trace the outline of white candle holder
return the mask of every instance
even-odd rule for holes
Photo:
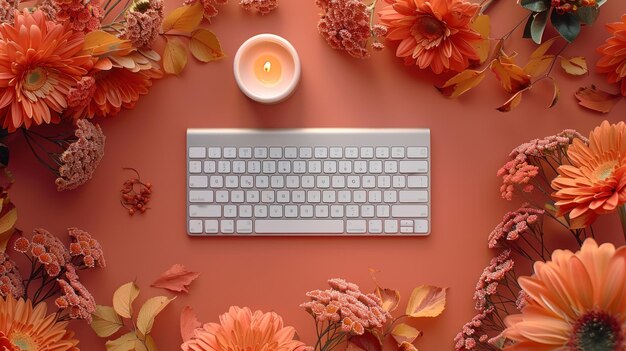
[[[251,99],[261,103],[270,104],[277,103],[284,100],[290,96],[298,85],[301,75],[301,63],[296,50],[285,38],[272,34],[259,34],[248,39],[239,48],[234,59],[234,74],[236,82],[243,93]]]

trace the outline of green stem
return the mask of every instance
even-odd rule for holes
[[[624,204],[618,207],[618,211],[620,219],[625,240],[626,240],[626,204]]]

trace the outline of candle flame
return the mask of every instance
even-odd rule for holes
[[[270,72],[271,68],[271,63],[268,61],[266,61],[263,68],[265,72]]]

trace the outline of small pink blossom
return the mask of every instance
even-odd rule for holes
[[[0,256],[0,296],[5,297],[10,295],[16,298],[23,297],[25,290],[21,276],[15,262],[9,258],[7,254],[4,251]]]
[[[217,5],[222,5],[226,4],[229,0],[185,0],[184,4],[193,4],[198,2],[202,3],[204,16],[209,21],[218,14]]]
[[[265,15],[278,8],[278,0],[240,0],[240,6],[245,10],[251,12],[257,12],[262,15]]]
[[[122,38],[130,40],[136,48],[150,47],[159,34],[164,16],[162,0],[144,0],[136,3],[125,15],[125,25],[121,35]]]
[[[14,15],[19,5],[19,0],[12,1],[10,0],[0,0],[0,24],[7,23],[13,23],[14,19]]]
[[[91,236],[88,232],[75,228],[69,228],[68,233],[71,239],[69,252],[72,257],[76,257],[82,260],[84,265],[89,268],[98,267],[105,267],[106,264],[102,248],[99,242]]]
[[[69,264],[65,266],[66,272],[64,279],[57,279],[57,282],[61,288],[62,292],[61,296],[55,300],[55,304],[62,309],[68,309],[70,319],[81,319],[85,320],[90,324],[92,320],[92,314],[96,309],[96,305],[95,300],[91,294],[79,280],[73,265]]]
[[[498,246],[502,246],[506,247],[508,242],[517,240],[520,235],[534,231],[539,231],[540,220],[545,212],[544,210],[532,207],[528,204],[524,204],[518,210],[506,213],[502,220],[489,236],[488,242],[489,248],[494,248]]]
[[[104,17],[104,11],[99,0],[44,0],[40,8],[45,12],[49,19],[59,23],[65,24],[73,31],[86,33],[100,29],[102,20]]]
[[[86,107],[92,99],[94,94],[96,90],[95,78],[91,76],[85,76],[73,87],[68,91],[67,101],[68,107],[72,108],[76,108]]]

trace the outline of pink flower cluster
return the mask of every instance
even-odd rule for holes
[[[79,280],[79,278],[73,265],[70,264],[66,265],[66,270],[64,279],[56,279],[62,291],[62,295],[55,300],[56,306],[61,309],[67,309],[69,312],[69,317],[72,319],[81,319],[85,320],[90,324],[92,320],[92,314],[96,309],[96,305],[95,300],[91,294]]]
[[[87,33],[96,30],[100,28],[104,13],[99,0],[47,0],[50,1],[54,1],[56,6],[55,20],[60,23],[66,24],[74,31]]]
[[[261,14],[261,15],[265,15],[278,8],[278,0],[240,0],[240,6],[245,10],[251,12],[257,12]]]
[[[140,48],[149,47],[158,36],[160,31],[164,16],[162,0],[145,0],[134,5],[125,15],[125,26],[120,37],[131,41],[135,47]]]
[[[490,315],[492,311],[482,311],[472,318],[472,320],[464,325],[462,329],[456,336],[454,339],[455,345],[455,350],[475,350],[479,342],[484,343],[489,340],[489,336],[484,331],[483,325]]]
[[[16,10],[19,4],[19,0],[14,1],[8,0],[0,0],[0,24],[5,23],[13,23],[15,10]]]
[[[545,212],[544,210],[532,207],[528,204],[525,204],[516,211],[508,212],[494,230],[490,233],[488,241],[489,248],[494,248],[498,246],[507,247],[507,241],[514,241],[518,239],[520,235],[537,230],[536,225],[540,223],[540,220]]]
[[[16,263],[9,258],[5,252],[0,257],[0,296],[5,297],[10,295],[16,298],[24,297],[25,290],[22,278],[17,268]]]
[[[560,156],[561,149],[569,146],[576,137],[587,143],[587,139],[576,131],[567,129],[555,135],[548,136],[542,139],[535,139],[520,145],[513,150],[509,156],[510,160],[501,168],[497,171],[497,176],[502,178],[502,185],[500,189],[502,197],[507,200],[511,200],[516,190],[519,189],[524,192],[533,192],[534,186],[531,182],[539,173],[538,161],[533,158],[546,158],[549,156]]]
[[[514,261],[510,258],[511,250],[505,250],[499,255],[493,258],[488,266],[484,270],[480,277],[475,289],[474,298],[476,304],[475,308],[479,311],[484,311],[492,308],[492,304],[490,301],[490,297],[496,294],[499,285],[501,281],[506,279],[506,275],[514,268]]]
[[[69,252],[72,257],[78,257],[86,267],[91,268],[96,267],[105,267],[106,264],[102,248],[99,242],[91,236],[88,232],[75,228],[69,228],[68,233],[72,241],[69,247]]]
[[[317,323],[327,322],[340,324],[339,326],[343,332],[359,335],[364,333],[365,329],[381,327],[392,316],[383,310],[380,298],[374,294],[366,294],[362,293],[357,285],[346,281],[342,279],[331,279],[327,282],[331,288],[326,290],[312,290],[305,295],[312,300],[299,305],[302,307],[315,318]]]
[[[60,157],[62,164],[58,169],[59,177],[55,182],[59,191],[74,189],[88,181],[92,177],[94,172],[104,155],[105,137],[99,125],[95,125],[84,119],[77,121],[77,128],[75,132],[76,141],[70,144]]]
[[[42,264],[46,272],[50,276],[55,277],[61,273],[61,268],[65,266],[70,261],[70,257],[69,253],[59,239],[46,230],[41,228],[33,230],[33,235],[30,241],[26,237],[21,237],[16,240],[14,247],[16,251],[29,255],[29,254],[41,264]]]
[[[87,106],[91,100],[96,90],[96,81],[94,77],[90,76],[86,76],[81,78],[81,80],[77,82],[77,84],[70,89],[66,98],[67,100],[68,107],[75,109],[81,108]]]
[[[385,36],[387,32],[387,28],[378,24],[370,28],[370,18],[374,9],[367,6],[360,0],[316,0],[316,5],[322,9],[321,19],[318,23],[318,29],[321,35],[333,49],[345,51],[355,58],[367,58],[370,54],[368,47],[368,41],[373,40],[371,48],[375,50],[382,50],[385,46],[379,41],[379,37]]]
[[[226,4],[229,0],[187,0],[183,3],[188,4],[193,4],[199,1],[202,5],[204,10],[203,9],[204,17],[208,20],[214,17],[218,14],[217,5],[222,5]]]

